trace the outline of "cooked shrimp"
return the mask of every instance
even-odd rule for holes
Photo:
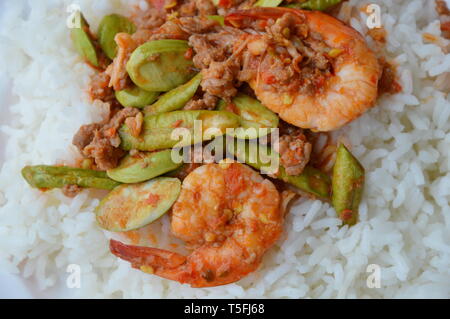
[[[210,164],[199,167],[186,177],[183,183],[182,190],[179,198],[173,207],[171,226],[174,235],[184,240],[190,247],[195,248],[191,254],[187,256],[159,249],[144,247],[130,246],[111,240],[110,249],[115,255],[132,263],[133,267],[169,279],[189,284],[193,287],[206,287],[222,285],[237,281],[257,269],[265,252],[276,242],[282,231],[283,216],[280,195],[273,184],[247,166],[237,163],[227,163],[225,164]]]
[[[373,106],[377,96],[377,85],[381,72],[376,56],[367,46],[363,38],[357,31],[332,17],[317,11],[307,11],[285,8],[256,8],[251,10],[237,11],[227,16],[226,20],[229,25],[245,28],[244,24],[259,22],[263,26],[276,19],[275,26],[282,24],[281,20],[295,20],[276,34],[270,28],[265,27],[267,34],[290,54],[290,59],[283,58],[283,54],[275,54],[266,50],[257,50],[255,59],[258,63],[253,63],[254,72],[248,82],[261,102],[280,116],[285,121],[302,128],[307,128],[318,131],[328,131],[336,129],[357,118]],[[322,72],[311,73],[310,70],[298,70],[298,63],[304,59],[313,60],[316,70],[322,71],[330,64],[328,73]],[[303,84],[305,78],[297,77],[297,81],[292,75],[294,71],[299,72],[310,72],[306,79],[314,89],[309,92],[299,89]],[[249,52],[255,54],[254,47],[262,47],[253,41],[249,45]],[[295,41],[294,37],[312,40],[306,45]],[[279,93],[285,87],[292,88],[287,92]],[[284,71],[286,75],[283,79],[280,75]],[[260,35],[259,41],[267,39]],[[320,56],[313,51],[320,52]]]

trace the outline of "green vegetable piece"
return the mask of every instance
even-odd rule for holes
[[[335,5],[339,4],[343,0],[308,0],[308,1],[300,3],[296,3],[288,5],[285,6],[287,7],[299,9],[303,9],[314,10],[323,11],[328,9]]]
[[[158,92],[152,92],[146,91],[136,86],[118,91],[115,92],[116,99],[120,102],[119,103],[125,107],[131,107],[142,108],[147,106],[154,102],[158,98],[159,94]]]
[[[359,206],[362,196],[365,177],[365,172],[363,167],[359,162],[348,150],[342,143],[338,148],[337,152],[336,161],[333,169],[332,190],[332,203],[339,217],[343,222],[344,224],[353,225],[357,222]]]
[[[169,40],[158,40],[147,42],[136,49],[131,56],[126,67],[128,73],[135,84],[144,90],[151,91],[165,92],[175,88],[180,85],[185,83],[195,75],[192,59],[186,57],[186,52],[190,49],[187,42],[182,40]]]
[[[164,94],[159,98],[157,102],[145,108],[144,114],[149,115],[154,114],[174,111],[182,109],[192,98],[196,92],[201,82],[202,78],[201,72],[186,83]]]
[[[91,36],[89,29],[89,25],[82,14],[80,12],[80,28],[71,28],[71,38],[74,45],[76,49],[82,58],[93,66],[99,67],[99,60],[96,49],[94,41]]]
[[[112,14],[104,17],[100,23],[98,31],[98,35],[99,43],[101,47],[105,53],[110,59],[114,59],[117,54],[117,45],[114,39],[117,33],[126,33],[133,34],[136,30],[136,26],[130,20],[123,16],[116,14]]]
[[[143,183],[122,185],[113,190],[103,199],[95,210],[98,224],[103,228],[110,231],[119,232],[129,231],[143,227],[151,223],[159,218],[169,210],[177,199],[179,195],[181,187],[181,181],[175,178],[161,177]]]
[[[278,177],[280,179],[287,183],[291,184],[299,189],[324,199],[328,199],[330,196],[330,186],[331,182],[329,176],[311,166],[306,166],[303,172],[299,175],[294,176],[288,175],[285,171],[284,167],[280,167],[280,173]]]
[[[119,131],[122,142],[121,147],[125,150],[137,149],[143,151],[151,151],[177,147],[181,147],[212,139],[216,136],[225,134],[227,128],[235,128],[239,126],[239,117],[231,112],[223,111],[208,111],[204,110],[188,111],[184,110],[145,116],[143,132],[140,137],[133,137],[128,128],[125,124]],[[172,133],[180,133],[176,134],[172,137]],[[179,131],[173,132],[177,129]]]
[[[258,0],[254,5],[254,6],[265,7],[276,7],[280,5],[283,1],[284,0]]]
[[[140,153],[135,156],[128,155],[123,159],[118,167],[107,171],[107,175],[112,179],[122,183],[137,183],[149,180],[153,178],[174,170],[180,167],[183,163],[174,163],[171,156],[171,150],[162,150],[164,151],[154,152],[144,154]]]
[[[225,24],[225,20],[224,16],[216,15],[208,15],[207,18],[211,20],[216,21],[222,26],[226,25]]]
[[[301,190],[318,197],[326,199],[330,197],[330,179],[327,175],[316,169],[310,166],[306,166],[303,172],[299,175],[292,176],[287,174],[284,167],[279,164],[279,155],[271,149],[271,147],[241,140],[236,140],[235,148],[230,147],[230,143],[227,143],[227,148],[230,153],[236,156],[239,161],[245,163],[262,172],[267,172],[274,173],[268,168],[278,168],[278,172],[276,174],[277,178],[296,187]]]
[[[233,111],[239,115],[241,119],[240,126],[244,129],[237,129],[233,135],[234,136],[240,139],[253,139],[270,133],[270,130],[265,130],[265,133],[257,129],[262,128],[274,128],[278,127],[279,119],[277,115],[263,105],[257,100],[241,93],[232,99],[233,107]],[[222,99],[217,110],[227,110],[226,101],[225,103]]]
[[[87,169],[83,169],[61,166],[52,166],[40,165],[38,166],[27,166],[22,169],[22,175],[27,182],[33,187],[43,189],[61,188],[67,185],[77,185],[84,188],[91,188],[111,190],[120,185],[121,184],[107,177],[105,172]]]

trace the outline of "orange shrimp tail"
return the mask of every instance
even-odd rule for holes
[[[186,262],[186,257],[179,254],[156,248],[127,245],[115,240],[110,240],[110,251],[118,257],[131,263],[134,268],[141,269],[143,266],[150,267],[155,271],[162,268],[169,269],[177,268]]]
[[[111,239],[110,244],[110,251],[116,256],[131,263],[133,268],[171,280],[177,281],[183,284],[188,284],[195,288],[216,286],[231,283],[241,278],[246,274],[254,269],[253,267],[249,270],[245,269],[243,273],[237,276],[230,274],[221,278],[215,278],[213,272],[203,268],[208,268],[215,269],[214,265],[208,263],[215,261],[213,256],[210,261],[204,260],[203,254],[193,254],[188,258],[179,254],[168,251],[155,248],[128,245]]]

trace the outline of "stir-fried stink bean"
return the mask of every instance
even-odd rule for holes
[[[179,40],[169,40],[157,40],[148,42],[140,46],[134,51],[129,60],[126,67],[128,73],[135,84],[144,90],[151,91],[165,92],[175,88],[180,85],[185,83],[192,78],[195,74],[193,66],[192,58],[186,54],[190,48],[187,41]]]
[[[109,178],[108,178],[105,172],[87,169],[83,169],[61,166],[50,166],[41,165],[37,166],[27,166],[22,169],[22,174],[25,180],[33,187],[41,189],[45,189],[62,188],[67,185],[76,185],[85,188],[92,188],[110,190],[122,184]]]
[[[143,183],[122,185],[116,188],[107,195],[100,203],[96,209],[97,221],[102,228],[111,231],[122,232],[140,228],[156,220],[166,213],[177,199],[181,189],[181,181],[175,178],[161,177]]]
[[[208,15],[207,18],[211,20],[216,21],[222,26],[224,26],[225,25],[224,18],[225,20],[224,16],[216,15]]]
[[[196,92],[201,82],[202,78],[201,72],[196,76],[186,83],[164,94],[153,104],[145,108],[144,113],[148,115],[154,114],[174,111],[182,109],[192,98]]]
[[[183,163],[174,163],[171,157],[171,150],[163,150],[163,151],[144,153],[139,153],[135,155],[129,155],[125,157],[117,168],[107,171],[107,175],[112,179],[124,183],[137,183],[149,180],[153,178],[174,170],[180,167]]]
[[[254,6],[267,7],[276,7],[280,5],[283,1],[284,0],[258,0],[254,5]]]
[[[91,36],[88,23],[82,14],[80,12],[80,28],[71,28],[71,38],[76,49],[80,55],[84,59],[93,66],[98,67],[100,66],[99,59],[96,49],[94,41]]]
[[[342,0],[309,0],[305,2],[296,3],[288,5],[286,6],[288,7],[300,9],[316,10],[321,11],[327,10],[329,8],[342,2]]]
[[[133,34],[136,30],[136,26],[130,20],[123,16],[116,14],[112,14],[104,17],[99,25],[98,34],[99,43],[101,47],[105,53],[110,59],[114,59],[117,53],[117,45],[115,39],[116,34],[121,33],[126,33]]]
[[[185,146],[211,139],[216,136],[225,134],[227,128],[235,128],[239,126],[239,117],[235,114],[225,111],[208,111],[204,110],[192,111],[186,111],[184,110],[145,116],[143,132],[140,137],[135,137],[130,133],[129,129],[125,124],[120,130],[120,135],[122,142],[121,147],[125,150],[129,150],[134,149],[144,151],[151,151],[171,148]],[[175,136],[171,136],[175,129],[181,129],[174,133],[180,132]],[[199,127],[194,126],[197,120]]]
[[[236,157],[240,162],[244,162],[249,165],[262,172],[275,173],[277,178],[296,187],[301,190],[320,198],[326,199],[330,197],[330,179],[327,175],[316,169],[310,166],[306,166],[303,172],[299,175],[292,176],[287,174],[284,167],[279,164],[279,155],[271,149],[271,147],[255,143],[251,146],[251,142],[240,140],[235,140],[236,144],[234,148],[229,146],[231,144],[227,143],[228,151]],[[277,172],[273,172],[269,171],[273,164],[275,162]]]
[[[159,96],[159,92],[152,92],[146,91],[136,86],[133,87],[124,89],[125,90],[116,91],[115,94],[116,98],[119,102],[119,103],[125,107],[133,107],[142,108],[147,106],[154,102]]]
[[[332,203],[339,217],[344,223],[344,224],[353,225],[357,222],[359,205],[362,197],[365,175],[364,168],[359,162],[348,150],[342,143],[338,148],[335,165],[333,169],[332,191]]]
[[[241,126],[244,130],[237,129],[233,135],[241,139],[251,139],[256,138],[259,136],[268,134],[271,130],[265,130],[265,134],[259,134],[259,128],[274,128],[278,127],[279,119],[277,115],[263,105],[257,100],[251,97],[241,93],[232,99],[232,104],[228,106],[225,101],[221,100],[218,109],[221,110],[229,110],[239,115],[241,119]],[[247,129],[255,129],[253,130],[245,130]]]

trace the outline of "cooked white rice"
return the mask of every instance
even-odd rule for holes
[[[311,298],[450,297],[450,101],[448,92],[440,91],[443,83],[449,86],[450,58],[438,45],[424,42],[424,32],[440,37],[439,21],[432,0],[378,0],[366,1],[350,0],[340,13],[345,19],[347,9],[369,3],[381,5],[382,22],[388,33],[386,54],[399,64],[398,71],[403,89],[401,94],[381,98],[377,107],[350,125],[347,133],[367,172],[365,196],[360,208],[360,221],[356,226],[339,228],[339,221],[329,204],[310,200],[298,201],[286,220],[284,237],[266,256],[259,270],[237,283],[215,288],[195,289],[133,270],[128,263],[117,259],[109,253],[107,235],[96,225],[93,210],[99,200],[95,193],[86,191],[74,199],[65,198],[60,191],[42,193],[27,186],[20,174],[21,167],[28,164],[71,163],[78,153],[71,144],[71,138],[80,126],[101,119],[102,108],[89,103],[85,92],[92,70],[81,61],[71,45],[66,25],[67,7],[72,1],[42,0],[26,1],[2,1],[0,43],[1,79],[0,98],[2,146],[0,181],[0,271],[18,274],[29,282],[35,295],[44,296],[110,297],[235,298]],[[81,9],[95,29],[104,13],[124,12],[126,4],[137,1],[78,0]],[[70,263],[81,266],[81,288],[66,289],[67,267]],[[380,288],[369,288],[367,283],[371,263],[380,266]],[[355,7],[350,23],[364,33],[366,16]],[[157,237],[164,238],[168,224]]]

